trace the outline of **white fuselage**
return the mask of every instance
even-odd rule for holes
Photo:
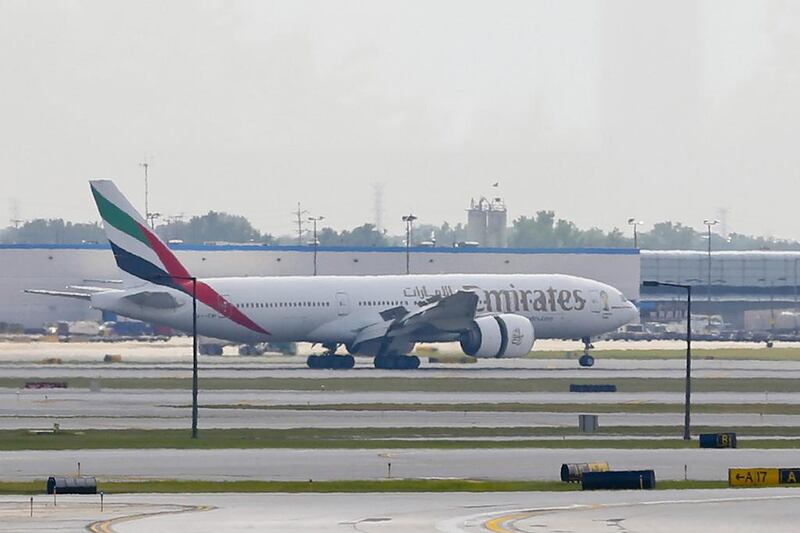
[[[210,278],[202,280],[269,334],[258,333],[229,319],[201,302],[197,302],[198,332],[202,335],[246,343],[269,341],[303,341],[321,343],[352,343],[362,329],[385,320],[381,313],[401,306],[411,313],[437,296],[445,297],[461,290],[474,291],[479,297],[476,315],[511,313],[524,316],[532,322],[536,338],[579,338],[595,336],[615,329],[631,321],[637,314],[636,307],[623,296],[619,290],[597,281],[572,276],[551,274],[444,274],[432,275],[277,277]],[[92,305],[97,308],[186,331],[192,330],[192,298],[183,292],[158,286],[159,291],[169,290],[179,302],[179,307],[163,309],[141,306],[121,297],[140,288],[92,294]],[[432,342],[455,340],[447,335],[440,339],[412,339]]]

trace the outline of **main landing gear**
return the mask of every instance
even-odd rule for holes
[[[307,367],[314,369],[350,369],[354,367],[355,361],[353,355],[334,355],[339,345],[333,344],[322,345],[328,350],[322,355],[310,355],[307,359]]]
[[[376,369],[397,369],[408,370],[417,369],[421,363],[417,356],[395,355],[379,355],[374,358],[374,365]]]
[[[585,337],[581,340],[584,342],[584,354],[579,358],[578,362],[581,367],[591,367],[595,364],[595,359],[589,354],[589,350],[593,347],[589,337]]]

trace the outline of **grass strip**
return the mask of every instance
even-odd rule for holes
[[[523,491],[542,492],[561,492],[582,490],[580,483],[565,483],[558,481],[478,480],[462,479],[387,479],[380,480],[304,481],[256,481],[151,480],[143,481],[98,481],[98,488],[106,494],[147,493],[375,493],[430,492],[519,492]],[[11,495],[35,495],[45,493],[46,480],[36,480],[24,482],[0,482],[0,494]],[[725,481],[690,481],[657,481],[656,488],[665,490],[684,489],[714,489],[728,487]]]
[[[424,428],[335,428],[331,429],[303,428],[289,430],[245,429],[201,429],[199,439],[191,439],[189,430],[136,430],[93,430],[32,433],[24,430],[0,430],[0,451],[27,450],[128,449],[147,449],[160,448],[183,449],[426,449],[570,448],[591,449],[605,448],[628,449],[697,448],[697,441],[682,441],[679,428],[665,428],[672,433],[662,438],[632,440],[621,433],[618,438],[594,439],[576,435],[563,435],[561,439],[542,439],[533,434],[530,439],[508,440],[489,440],[489,437],[508,436],[503,434],[504,428],[440,428],[438,433]],[[739,447],[746,448],[788,449],[800,447],[800,438],[740,440]]]
[[[270,377],[248,378],[200,378],[200,390],[265,390],[383,392],[510,392],[569,392],[569,384],[615,384],[620,392],[684,392],[683,378],[497,378],[485,378],[476,373],[474,378],[432,377],[329,377],[332,373],[320,372],[320,376],[313,378],[278,378]],[[692,382],[693,392],[800,392],[800,379],[788,378],[694,378]],[[106,378],[99,381],[103,389],[136,389],[191,390],[191,378]],[[0,388],[23,388],[26,381],[65,381],[72,389],[88,389],[92,378],[51,377],[0,378]]]
[[[672,403],[536,403],[506,402],[504,403],[351,403],[329,404],[296,404],[274,405],[245,403],[227,404],[212,404],[200,406],[205,409],[321,411],[371,411],[444,412],[533,412],[556,413],[636,413],[641,414],[684,413],[684,403]],[[696,413],[719,414],[773,414],[796,415],[800,414],[800,404],[760,403],[736,404],[711,404],[693,403],[692,411]],[[189,408],[189,405],[181,405],[168,407]]]

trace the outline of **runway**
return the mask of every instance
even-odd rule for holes
[[[472,364],[452,364],[430,363],[427,355],[421,355],[422,367],[417,371],[383,371],[374,369],[370,357],[357,358],[356,368],[346,372],[322,372],[309,369],[305,366],[305,355],[321,349],[303,343],[299,345],[301,356],[270,355],[255,357],[234,357],[235,347],[226,347],[226,356],[200,356],[201,373],[206,377],[287,377],[320,379],[337,376],[360,377],[474,377],[510,379],[544,377],[577,378],[643,377],[681,378],[684,371],[683,358],[667,359],[612,359],[603,357],[602,350],[613,350],[634,353],[638,350],[652,351],[662,349],[681,350],[686,346],[682,341],[624,342],[599,341],[595,343],[597,359],[594,367],[587,369],[578,367],[576,353],[581,351],[582,344],[574,341],[538,340],[534,349],[562,352],[564,356],[545,359],[480,359]],[[63,377],[78,376],[108,378],[117,377],[186,377],[191,364],[191,339],[178,337],[165,342],[0,342],[0,363],[5,377]],[[800,377],[800,361],[758,360],[702,359],[703,350],[725,351],[734,354],[745,354],[768,359],[782,348],[800,348],[800,343],[778,343],[774,349],[765,348],[763,344],[724,342],[696,342],[694,367],[695,377],[766,378]],[[441,351],[429,354],[461,354],[457,344],[441,344]],[[105,355],[120,356],[124,363],[103,363]],[[60,360],[60,364],[41,364],[49,360]]]
[[[200,392],[200,406],[270,406],[270,409],[223,408],[201,409],[201,426],[207,428],[266,428],[419,427],[577,427],[578,412],[565,412],[447,411],[413,411],[391,410],[391,404],[440,403],[485,403],[514,402],[535,404],[544,402],[585,404],[585,413],[592,413],[593,403],[650,402],[652,393],[549,394],[545,393],[449,393],[426,392],[380,393],[273,391],[211,391]],[[46,429],[58,422],[62,429],[160,429],[183,428],[191,414],[191,391],[159,390],[107,390],[99,392],[64,389],[21,391],[0,388],[0,429]],[[695,425],[762,426],[800,426],[800,415],[746,413],[720,414],[696,413],[693,418]],[[602,426],[677,426],[683,423],[683,414],[679,410],[673,413],[600,413],[599,419]],[[800,394],[769,394],[708,393],[695,395],[695,403],[762,403],[767,399],[772,402],[800,403]],[[358,403],[387,403],[387,410],[358,410]],[[324,410],[325,403],[353,404],[353,410]],[[679,404],[683,401],[682,395],[662,393],[656,397]],[[282,405],[316,406],[316,410],[275,409]]]
[[[794,531],[791,510],[800,494],[780,489],[764,491],[714,491],[623,493],[387,494],[109,495],[107,512],[99,513],[96,499],[61,499],[57,510],[38,496],[35,519],[25,515],[27,498],[0,497],[0,531],[41,530],[84,531],[88,523],[102,531],[132,532],[182,528],[188,531],[358,531],[362,533],[405,531],[475,532],[556,531],[738,531],[752,531],[756,518],[771,531]],[[354,382],[393,383],[379,378],[419,378],[479,380],[493,378],[502,386],[505,380],[592,378],[597,383],[616,378],[683,378],[683,360],[601,360],[594,369],[576,369],[574,359],[492,361],[463,365],[430,365],[418,372],[376,371],[363,360],[356,369],[339,373],[306,369],[301,358],[270,357],[263,358],[201,357],[200,432],[213,428],[409,428],[402,437],[415,439],[414,428],[485,428],[485,440],[503,440],[491,428],[577,428],[577,412],[557,412],[557,404],[580,404],[579,412],[592,413],[593,404],[683,404],[683,392],[631,392],[588,394],[561,392],[478,392],[466,386],[459,391],[433,390],[349,390]],[[429,478],[557,480],[561,462],[608,461],[614,469],[655,469],[657,480],[725,480],[728,467],[798,467],[796,450],[603,449],[603,435],[594,437],[597,449],[498,448],[426,449],[400,449],[396,443],[381,449],[154,449],[19,451],[0,452],[3,481],[41,480],[51,475],[75,475],[79,461],[82,473],[103,481],[153,479],[306,481],[376,479],[392,478]],[[136,346],[123,363],[100,363],[97,357],[105,345],[71,363],[38,365],[34,359],[0,363],[1,377],[25,381],[35,379],[96,380],[94,387],[44,390],[0,388],[0,429],[49,429],[57,422],[63,430],[108,429],[185,429],[189,427],[191,394],[188,389],[104,388],[103,380],[127,378],[189,378],[190,368],[181,346],[161,348],[170,355],[151,358],[160,348]],[[799,379],[800,361],[696,361],[694,377]],[[800,427],[800,415],[747,413],[693,414],[692,425]],[[694,392],[693,404],[800,404],[800,392]],[[392,404],[455,404],[463,403],[553,404],[553,412],[392,410]],[[599,413],[600,427],[662,426],[674,429],[682,425],[683,413],[616,413]],[[201,385],[206,378],[277,378],[276,390],[204,390]],[[290,390],[294,378],[313,379],[314,390]],[[334,390],[325,389],[330,378],[353,378]],[[385,410],[359,410],[359,404],[386,403]],[[352,404],[353,410],[325,409],[325,404]],[[292,409],[287,406],[308,406],[313,410]],[[58,346],[59,351],[81,348]]]
[[[358,357],[354,369],[343,371],[321,371],[307,368],[304,357],[271,356],[267,357],[221,357],[201,356],[199,366],[200,375],[206,378],[290,378],[323,379],[340,377],[357,378],[401,377],[406,378],[475,378],[518,379],[553,378],[571,379],[582,378],[602,379],[621,378],[668,378],[679,379],[685,376],[685,362],[681,359],[604,359],[600,355],[592,368],[580,368],[575,359],[482,359],[470,364],[429,363],[423,355],[421,367],[413,371],[381,370],[373,368],[371,359]],[[85,377],[102,379],[117,378],[185,378],[191,375],[191,365],[184,356],[180,361],[165,361],[158,357],[158,349],[148,346],[141,348],[146,355],[120,363],[102,363],[102,357],[80,363],[66,355],[40,355],[39,360],[67,358],[60,363],[36,364],[29,362],[4,361],[3,346],[0,342],[0,365],[6,378],[58,378]],[[783,379],[800,377],[800,361],[716,360],[698,359],[693,362],[693,375],[698,378],[768,378]]]
[[[40,531],[85,532],[88,525],[90,531],[114,531],[120,533],[148,533],[152,531],[190,531],[200,533],[217,533],[221,531],[280,531],[286,533],[322,533],[356,531],[361,533],[430,532],[448,533],[583,532],[589,533],[615,531],[650,533],[693,531],[732,533],[762,530],[778,533],[796,531],[796,508],[800,493],[792,489],[766,489],[728,490],[585,492],[374,494],[179,494],[107,495],[104,511],[100,513],[98,497],[60,497],[58,507],[52,507],[47,497],[36,497],[34,517],[29,516],[28,497],[0,496],[0,531]]]
[[[53,475],[73,475],[80,461],[83,474],[109,480],[161,479],[240,480],[291,480],[384,479],[388,474],[388,462],[392,465],[391,476],[401,478],[453,478],[513,480],[557,480],[561,463],[607,461],[615,469],[654,469],[658,480],[683,480],[685,475],[694,480],[726,480],[728,467],[800,467],[796,449],[743,449],[713,450],[691,449],[603,449],[600,440],[597,449],[549,449],[539,448],[517,449],[496,448],[440,450],[434,449],[217,449],[213,450],[153,449],[26,451],[0,452],[0,464],[3,480],[24,480],[41,479]]]

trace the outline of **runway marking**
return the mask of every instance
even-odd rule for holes
[[[490,520],[484,523],[485,528],[495,533],[513,533],[514,529],[509,529],[504,526],[509,522],[515,522],[522,518],[526,518],[533,515],[533,513],[516,513],[512,514],[507,514]]]
[[[495,533],[514,533],[520,531],[514,527],[515,523],[523,519],[532,517],[540,513],[558,511],[572,511],[605,509],[625,507],[663,505],[686,504],[727,503],[795,499],[799,499],[800,495],[776,495],[773,496],[735,497],[717,498],[709,498],[698,500],[682,500],[678,499],[670,500],[658,500],[635,502],[579,504],[532,509],[521,509],[506,511],[501,515],[482,522],[484,528]]]
[[[158,511],[147,513],[139,513],[95,522],[87,525],[86,529],[92,533],[114,533],[113,526],[118,524],[157,516],[173,514],[181,514],[191,512],[200,512],[213,510],[216,507],[205,505],[199,505],[195,506],[177,506],[177,509]]]

